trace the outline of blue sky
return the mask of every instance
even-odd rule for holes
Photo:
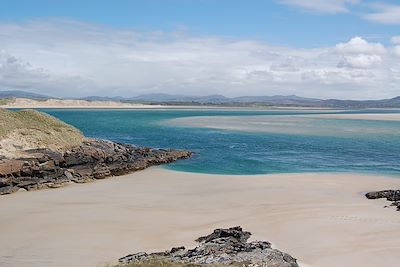
[[[117,95],[131,96],[146,93],[160,93],[205,94],[218,93],[230,96],[250,94],[254,95],[295,94],[303,96],[330,98],[382,98],[400,95],[398,86],[400,79],[400,2],[392,0],[276,0],[122,0],[108,1],[16,0],[10,1],[0,0],[0,89],[20,89],[50,94],[56,96]]]
[[[12,1],[1,1],[0,17],[1,21],[23,21],[40,18],[67,18],[110,26],[131,28],[144,31],[163,31],[168,32],[180,30],[185,30],[193,34],[222,36],[234,38],[249,38],[260,39],[275,44],[304,47],[316,47],[334,44],[357,35],[369,39],[375,39],[387,43],[391,36],[400,34],[400,28],[398,24],[384,24],[368,21],[358,14],[363,12],[367,13],[372,10],[368,4],[358,5],[347,5],[349,12],[327,12],[296,7],[296,5],[288,5],[278,1],[252,0],[130,0],[105,1],[85,0],[86,1],[72,0],[67,1],[59,0],[14,0]],[[399,1],[384,1],[395,4]]]

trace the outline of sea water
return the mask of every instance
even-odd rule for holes
[[[138,109],[132,110],[88,109],[44,109],[44,111],[82,130],[86,136],[149,147],[187,149],[196,153],[191,159],[179,161],[164,167],[182,171],[221,174],[253,174],[311,172],[364,172],[400,176],[400,121],[355,120],[316,118],[306,118],[307,111],[267,111],[212,109]],[[367,111],[349,111],[341,113],[386,113],[399,111],[371,110]],[[190,122],[197,122],[195,127]],[[243,127],[247,125],[253,125],[253,127]]]

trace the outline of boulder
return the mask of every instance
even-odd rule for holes
[[[367,193],[366,196],[369,199],[374,199],[385,198],[389,201],[400,201],[400,190],[385,190],[381,191],[375,191]]]
[[[270,243],[266,241],[260,241],[246,242],[252,233],[243,231],[240,226],[225,229],[217,229],[212,233],[206,236],[200,237],[195,241],[201,242],[198,246],[192,249],[187,249],[184,247],[176,247],[163,252],[149,253],[141,252],[128,255],[119,259],[120,264],[129,264],[150,261],[167,261],[172,262],[202,265],[206,266],[211,264],[260,267],[298,267],[297,260],[288,254],[272,248]]]
[[[397,211],[400,211],[400,190],[383,190],[381,191],[374,191],[366,193],[365,196],[369,199],[377,199],[384,198],[387,200],[392,202],[391,206],[393,206],[397,207]]]
[[[0,178],[0,187],[3,187],[12,185],[12,177],[2,177],[4,178]]]
[[[10,194],[13,193],[17,192],[20,188],[15,186],[3,186],[5,187],[0,187],[0,195]]]

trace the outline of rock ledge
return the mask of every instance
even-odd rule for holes
[[[225,229],[217,229],[212,233],[206,236],[201,237],[195,240],[201,244],[193,249],[187,249],[184,247],[175,247],[168,251],[148,254],[143,252],[131,254],[119,259],[120,264],[137,263],[156,260],[202,265],[218,264],[219,265],[233,265],[238,264],[241,266],[264,267],[298,267],[297,260],[288,254],[272,248],[270,243],[265,241],[260,241],[246,242],[251,235],[250,232],[243,231],[241,226]]]
[[[37,149],[24,151],[27,157],[14,159],[0,158],[0,195],[13,193],[19,190],[36,190],[46,188],[57,188],[65,185],[69,183],[84,183],[113,176],[123,175],[155,165],[163,164],[173,162],[177,160],[190,157],[192,153],[188,151],[154,149],[116,143],[109,141],[92,139],[85,141],[80,145],[61,152],[53,151],[49,149]]]

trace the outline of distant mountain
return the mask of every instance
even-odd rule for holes
[[[185,95],[176,95],[159,93],[141,95],[134,97],[127,97],[117,96],[113,97],[101,96],[90,96],[82,98],[72,98],[90,101],[104,101],[127,102],[144,103],[170,105],[210,105],[233,106],[290,106],[297,107],[301,106],[306,107],[345,108],[400,108],[400,96],[391,99],[375,100],[358,100],[322,99],[301,97],[294,95],[255,96],[226,97],[222,95],[193,96]],[[0,91],[0,98],[20,98],[43,99],[49,99],[49,96],[22,91]]]
[[[141,95],[137,97],[131,98],[128,100],[143,102],[166,103],[187,103],[210,104],[227,104],[231,105],[238,104],[248,104],[253,103],[253,104],[282,105],[316,105],[324,100],[312,98],[306,98],[293,95],[283,96],[285,95],[265,96],[244,96],[229,98],[222,95],[194,96],[180,95],[158,94],[148,94],[146,95]]]
[[[156,93],[152,94],[148,94],[140,95],[136,97],[128,98],[128,100],[138,101],[155,102],[161,102],[180,101],[187,101],[190,97],[191,96],[179,95],[174,95],[159,93]]]
[[[178,95],[160,94],[144,94],[146,95],[142,95],[135,97],[126,99],[129,100],[135,101],[154,102],[185,102],[208,103],[214,103],[212,104],[221,103],[225,103],[229,101],[229,98],[226,97],[222,95],[197,96]]]
[[[391,99],[375,100],[364,100],[360,101],[354,100],[341,100],[333,99],[323,100],[322,102],[323,106],[329,107],[342,108],[400,108],[400,96]]]
[[[220,103],[224,103],[229,102],[230,99],[222,95],[215,94],[217,95],[210,95],[206,96],[198,97],[193,101],[197,101],[201,103],[216,103],[216,104]]]
[[[282,95],[276,95],[274,96],[245,96],[232,98],[230,102],[239,103],[267,103],[273,105],[279,104],[284,105],[291,105],[304,104],[311,105],[319,103],[322,101],[321,99],[309,98],[300,97],[295,95],[290,95],[286,96]]]
[[[269,103],[273,104],[280,103],[284,104],[309,103],[315,103],[322,101],[319,99],[299,97],[294,95],[285,96],[281,95],[269,96],[244,96],[229,98],[222,95],[194,96],[180,95],[158,94],[147,94],[131,98],[129,100],[139,101],[154,102],[192,102],[206,104],[242,103]]]
[[[160,94],[148,94],[128,99],[130,100],[140,102],[145,102],[169,104],[174,104],[178,103],[187,104],[204,104],[238,106],[260,105],[273,106],[294,106],[317,107],[340,108],[400,108],[400,96],[391,99],[375,100],[348,100],[330,99],[326,100],[314,98],[301,97],[294,95],[255,96],[244,96],[229,98],[222,95],[195,96]]]
[[[110,97],[94,96],[90,96],[82,98],[77,98],[81,100],[94,101],[121,101],[128,100],[125,98],[120,96]]]
[[[0,98],[21,98],[40,99],[44,99],[55,98],[44,95],[38,94],[24,91],[14,90],[7,90],[5,91],[0,91]]]

